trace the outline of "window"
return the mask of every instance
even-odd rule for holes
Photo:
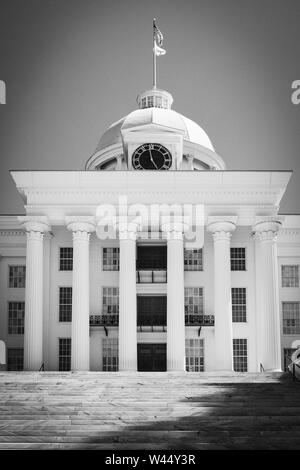
[[[230,249],[231,259],[231,270],[234,271],[245,271],[246,269],[246,249],[244,248],[235,248],[235,247]]]
[[[103,248],[103,270],[106,271],[118,271],[119,269],[119,248]]]
[[[204,372],[204,339],[186,339],[185,342],[186,367],[187,372]]]
[[[103,314],[118,314],[119,312],[119,288],[117,287],[103,287]]]
[[[202,249],[185,249],[184,252],[184,267],[185,271],[202,271],[203,269],[203,253]]]
[[[59,338],[59,371],[69,371],[71,368],[71,338]]]
[[[292,362],[291,359],[292,354],[296,351],[296,348],[284,348],[284,371],[288,372],[288,367],[291,363]]]
[[[185,288],[185,314],[203,314],[204,308],[203,288],[201,287],[188,287],[190,288]]]
[[[23,348],[8,348],[7,353],[7,370],[10,371],[18,371],[23,370]]]
[[[247,372],[247,339],[233,339],[233,359],[234,371],[239,372]]]
[[[24,333],[24,320],[25,306],[25,302],[9,302],[8,305],[8,334],[13,335],[23,335]]]
[[[282,287],[299,287],[299,266],[297,265],[282,265],[281,267],[282,281]]]
[[[25,279],[26,267],[24,266],[9,266],[9,288],[24,288],[25,286]]]
[[[104,338],[103,341],[103,371],[118,371],[119,366],[118,339],[119,338]]]
[[[72,320],[72,287],[60,287],[59,290],[59,322],[71,322]]]
[[[232,288],[232,321],[235,322],[246,322],[246,288]]]
[[[167,270],[167,245],[145,246],[141,245],[137,247],[137,270]]]
[[[300,303],[298,302],[283,302],[282,304],[283,322],[283,334],[300,334],[300,311],[299,307]]]
[[[60,250],[60,270],[63,271],[72,271],[73,269],[73,248],[71,247],[61,247]]]

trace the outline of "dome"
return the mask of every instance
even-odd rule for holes
[[[100,151],[108,146],[123,142],[122,141],[122,131],[131,129],[132,128],[139,128],[150,124],[161,127],[166,131],[177,132],[182,133],[184,140],[200,145],[214,152],[214,149],[210,139],[206,133],[198,124],[179,113],[170,109],[153,108],[155,107],[135,110],[115,123],[110,126],[102,136],[97,147],[96,152]]]
[[[183,139],[183,153],[188,157],[192,157],[196,164],[191,167],[186,165],[181,165],[181,169],[225,169],[224,161],[217,155],[210,139],[205,131],[195,122],[181,114],[171,109],[173,101],[172,95],[165,90],[153,89],[141,93],[137,98],[139,108],[131,112],[126,116],[115,122],[104,132],[94,153],[87,163],[86,169],[124,169],[128,168],[124,163],[123,159],[126,155],[127,149],[124,140],[124,136],[131,132],[147,132],[173,134],[181,135]]]

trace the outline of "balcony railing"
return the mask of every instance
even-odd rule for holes
[[[166,283],[167,281],[167,270],[158,269],[156,270],[137,270],[137,283]]]
[[[214,315],[208,315],[190,314],[185,314],[185,325],[188,326],[214,326]]]
[[[91,327],[100,326],[118,326],[119,324],[119,315],[117,314],[104,314],[100,315],[90,315],[90,317],[89,322]]]
[[[167,322],[166,319],[166,315],[163,313],[160,314],[138,314],[137,321],[137,326],[161,326],[165,327]],[[90,319],[89,322],[91,327],[104,326],[119,326],[119,314],[103,314],[101,315],[90,315]],[[214,326],[214,315],[205,315],[189,314],[185,314],[185,326]]]

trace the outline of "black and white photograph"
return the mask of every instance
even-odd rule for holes
[[[147,468],[159,465],[199,467],[207,453],[227,454],[300,451],[300,0],[0,0],[0,451],[31,451],[30,455],[50,451],[98,451],[101,467]]]

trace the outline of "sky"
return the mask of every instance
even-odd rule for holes
[[[118,0],[0,0],[0,80],[6,81],[6,105],[0,105],[0,214],[24,214],[23,203],[9,174],[9,170],[83,170],[86,161],[95,149],[102,134],[108,126],[136,108],[136,95],[152,86],[152,19],[156,16],[158,25],[164,36],[165,56],[158,58],[158,87],[170,91],[174,98],[173,108],[201,125],[208,134],[218,154],[222,156],[229,170],[293,170],[293,175],[280,207],[280,213],[300,213],[300,105],[291,103],[292,81],[300,79],[300,0]]]

